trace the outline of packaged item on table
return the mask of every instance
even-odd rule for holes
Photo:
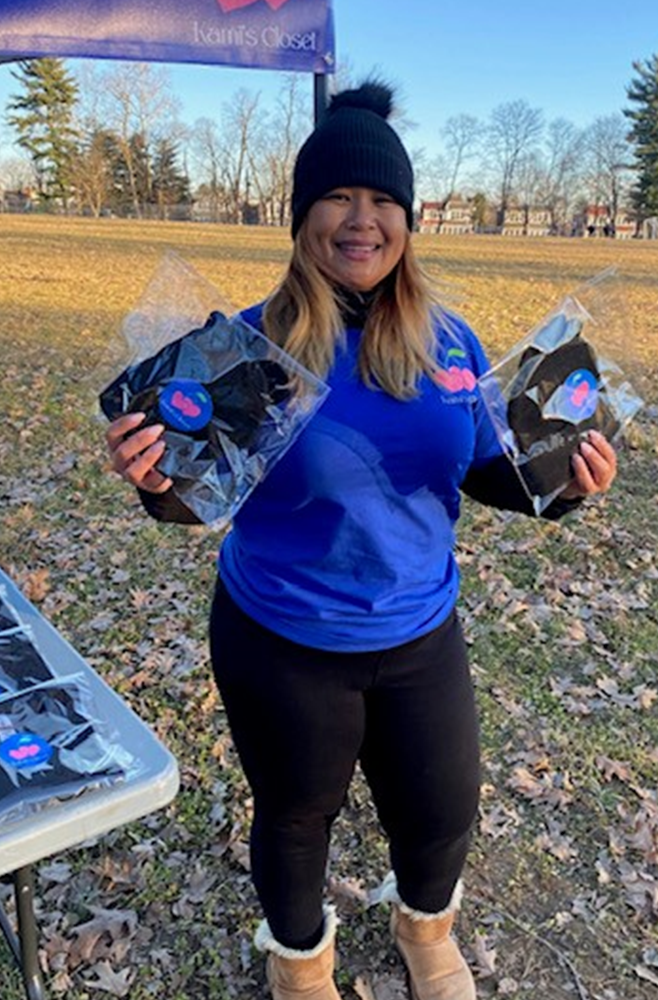
[[[85,679],[81,674],[37,684],[17,692],[0,696],[0,827],[44,807],[54,800],[67,799],[91,788],[121,780],[139,771],[140,765],[122,746],[118,734],[113,732],[110,724],[99,717]]]

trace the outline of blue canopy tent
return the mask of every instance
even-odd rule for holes
[[[207,64],[314,73],[314,109],[316,122],[327,104],[327,77],[335,67],[335,42],[331,0],[184,0],[72,0],[0,0],[0,63],[42,57],[86,57],[127,60]],[[20,964],[28,1000],[43,1000],[44,994],[38,963],[31,873],[28,866],[13,873],[19,930],[17,935],[0,906],[0,928]]]
[[[327,74],[333,73],[335,62],[335,40],[331,0],[185,0],[95,0],[0,0],[0,61],[6,61],[44,56],[109,58],[114,59],[208,64],[314,73],[315,120],[327,103]]]

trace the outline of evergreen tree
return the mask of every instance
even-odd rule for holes
[[[118,215],[140,218],[144,216],[145,207],[152,202],[152,186],[151,167],[148,150],[142,133],[134,133],[124,141],[116,132],[108,131],[104,134],[105,153],[112,176],[112,193],[110,206]]]
[[[105,153],[110,165],[112,180],[112,189],[110,206],[120,217],[132,214],[137,216],[141,213],[132,174],[132,164],[127,161],[132,152],[129,142],[125,149],[119,137],[114,132],[108,131],[105,140]]]
[[[154,152],[152,169],[153,187],[153,193],[160,217],[166,219],[168,207],[189,201],[190,195],[190,188],[188,176],[178,167],[178,149],[175,143],[169,139],[163,138],[157,144]]]
[[[76,154],[77,134],[72,120],[78,96],[78,87],[72,76],[67,72],[63,61],[55,57],[20,61],[18,71],[11,74],[23,87],[23,93],[10,97],[8,123],[18,134],[18,143],[28,154],[32,161],[37,179],[39,197],[46,202],[56,201],[66,207],[71,195],[71,167]]]
[[[632,195],[634,205],[640,220],[658,214],[658,54],[643,62],[639,61],[632,63],[637,75],[627,89],[628,100],[636,104],[634,108],[625,109],[624,114],[632,122],[629,138],[634,147],[634,154],[638,170],[638,182]]]
[[[126,163],[130,170],[130,175],[129,179],[133,196],[133,206],[136,217],[141,217],[145,206],[152,203],[152,177],[150,155],[147,141],[144,134],[138,132],[131,136],[128,145],[128,155],[126,159]]]

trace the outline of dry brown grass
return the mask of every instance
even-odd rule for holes
[[[159,526],[147,520],[124,485],[106,473],[101,428],[89,415],[90,390],[99,391],[98,366],[106,345],[140,295],[165,250],[174,249],[239,308],[266,295],[285,267],[290,245],[286,231],[191,225],[0,216],[0,344],[4,378],[0,384],[0,563],[66,636],[155,729],[178,757],[183,779],[181,793],[169,810],[59,859],[71,869],[64,883],[44,864],[38,882],[44,960],[51,989],[76,1000],[100,995],[94,985],[107,958],[133,1000],[251,1000],[264,995],[263,967],[248,946],[258,909],[244,865],[249,799],[208,671],[204,626],[218,540],[210,530]],[[480,970],[479,995],[517,1000],[651,1000],[658,975],[655,929],[658,912],[658,725],[650,702],[658,664],[657,501],[658,243],[416,236],[417,253],[450,302],[473,324],[494,359],[585,279],[614,264],[622,277],[629,318],[618,346],[638,375],[649,404],[623,454],[618,485],[609,498],[559,526],[506,518],[467,504],[459,547],[464,573],[463,609],[482,717],[485,796],[468,872],[469,898],[461,924],[469,958]],[[402,973],[388,941],[384,916],[359,905],[360,892],[373,886],[388,864],[384,846],[363,784],[358,780],[336,830],[332,856],[333,888],[341,913],[341,990],[352,999],[357,975],[380,977],[379,996],[390,996]],[[134,935],[90,949],[88,960],[75,964],[71,941],[94,907],[138,913]],[[18,980],[0,961],[2,1000],[20,1000]]]

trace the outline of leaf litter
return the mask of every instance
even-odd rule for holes
[[[0,330],[6,376],[0,389],[3,520],[0,529],[0,565],[176,754],[181,769],[182,791],[169,808],[36,866],[40,956],[51,993],[75,1000],[106,996],[176,1000],[255,1000],[265,994],[263,963],[250,944],[260,913],[249,877],[248,833],[252,804],[209,671],[205,629],[218,538],[211,530],[157,526],[147,520],[125,486],[107,475],[100,427],[88,406],[99,354],[146,283],[163,247],[174,246],[239,306],[267,293],[282,265],[286,234],[206,227],[1,217]],[[530,327],[563,293],[617,257],[626,283],[650,404],[621,450],[619,482],[610,495],[557,525],[529,521],[466,504],[458,551],[463,577],[462,615],[482,719],[483,795],[465,878],[467,895],[456,929],[484,997],[646,1000],[656,996],[658,901],[658,727],[656,713],[658,650],[658,509],[655,486],[658,470],[658,380],[657,247],[548,242],[421,239],[418,245],[424,265],[441,279],[494,358]],[[405,996],[405,974],[388,937],[386,912],[369,902],[389,863],[364,780],[357,774],[332,844],[328,891],[340,914],[338,983],[346,999],[393,1000]],[[3,1000],[22,1000],[20,982],[2,961],[0,979]],[[22,282],[22,261],[47,276],[57,260],[57,286]],[[0,895],[11,913],[9,888],[0,885]]]

